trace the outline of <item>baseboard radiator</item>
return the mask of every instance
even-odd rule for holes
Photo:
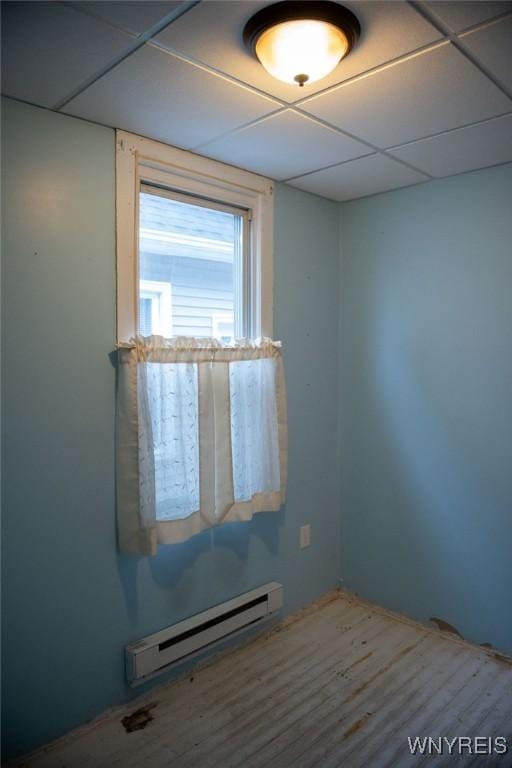
[[[125,647],[126,668],[128,682],[133,686],[138,685],[166,671],[175,664],[191,658],[207,647],[250,626],[262,622],[273,615],[283,606],[283,586],[276,582],[271,582],[176,624]]]

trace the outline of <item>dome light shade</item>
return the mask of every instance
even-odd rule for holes
[[[266,30],[258,39],[255,50],[258,58],[268,72],[276,78],[289,83],[298,83],[301,76],[307,77],[307,83],[314,82],[331,72],[348,50],[348,41],[342,30],[327,22],[316,20],[293,20],[278,24]]]
[[[334,2],[299,0],[279,3],[265,7],[253,16],[247,23],[244,30],[244,41],[248,49],[256,56],[267,71],[279,80],[301,86],[321,79],[332,71],[343,57],[347,55],[359,37],[360,27],[358,20],[349,10]]]

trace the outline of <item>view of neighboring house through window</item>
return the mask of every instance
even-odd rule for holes
[[[248,314],[246,285],[248,274],[248,211],[218,204],[204,199],[183,195],[154,186],[142,185],[139,202],[139,280],[138,331],[142,335],[214,337],[226,342],[248,335],[247,320]]]

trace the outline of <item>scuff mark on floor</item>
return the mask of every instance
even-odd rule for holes
[[[372,656],[375,651],[373,650],[368,653],[352,662],[349,666],[343,669],[340,669],[337,673],[338,676],[345,676],[347,672],[348,672],[358,665],[362,663]]]
[[[365,715],[356,721],[347,729],[343,735],[342,740],[344,741],[349,738],[353,735],[358,732],[372,714],[371,712],[366,712]]]
[[[400,651],[384,666],[375,673],[367,680],[354,690],[346,700],[348,702],[358,696],[376,679],[387,672],[406,655],[408,654],[424,641],[424,636],[420,640],[404,648]]]
[[[372,650],[356,660],[345,669],[345,672],[350,670],[362,663],[372,656],[375,651],[373,650]]]
[[[135,731],[144,729],[154,718],[152,711],[160,702],[156,701],[136,710],[132,713],[122,718],[121,722],[128,734]]]

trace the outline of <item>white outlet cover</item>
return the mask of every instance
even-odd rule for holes
[[[301,526],[300,531],[300,548],[302,549],[310,546],[311,540],[311,527],[308,523],[308,525]]]

